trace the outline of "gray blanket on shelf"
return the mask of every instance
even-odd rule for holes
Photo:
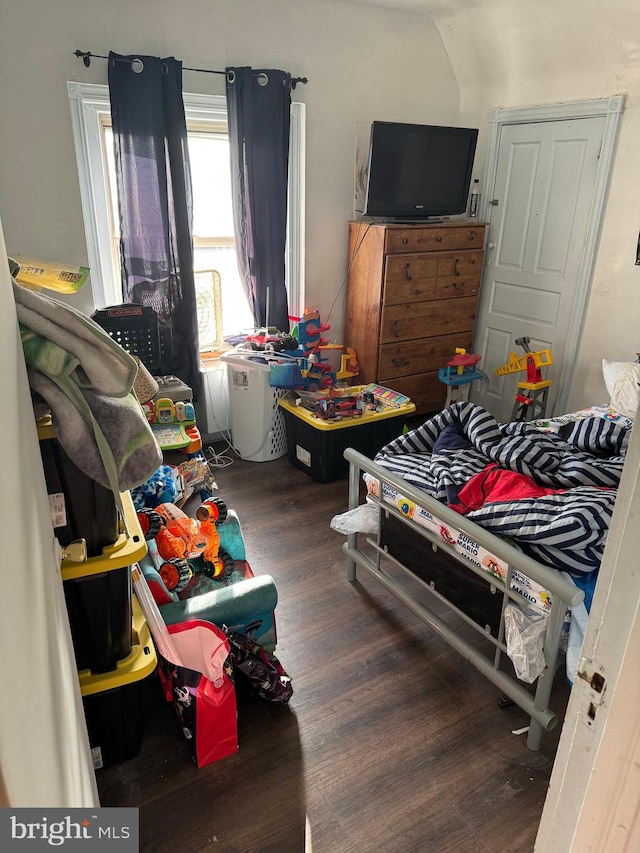
[[[161,464],[162,456],[152,431],[132,390],[137,371],[136,362],[95,322],[67,304],[23,287],[13,281],[13,289],[30,386],[51,411],[53,427],[62,447],[79,469],[92,479],[115,492],[126,491],[145,481]]]

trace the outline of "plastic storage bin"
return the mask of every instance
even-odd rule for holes
[[[170,350],[170,330],[160,324],[156,313],[152,308],[133,303],[126,303],[97,310],[90,317],[109,334],[111,338],[130,354],[138,357],[151,374],[163,374],[166,355]]]
[[[121,495],[128,532],[122,530],[116,539],[97,556],[79,564],[65,559],[60,566],[71,632],[78,669],[99,673],[113,670],[120,660],[130,654],[132,641],[131,566],[146,554],[147,546],[140,528],[130,495],[127,491]]]
[[[336,421],[330,421],[317,418],[311,411],[301,406],[296,406],[293,398],[288,397],[280,399],[279,404],[284,413],[286,424],[289,461],[296,467],[304,471],[319,482],[328,482],[347,475],[349,466],[343,455],[345,448],[351,447],[372,458],[378,450],[401,433],[406,417],[415,412],[415,404],[409,402],[397,408],[387,408],[380,412],[366,412],[359,417],[346,418]],[[356,393],[361,387],[355,387],[351,390]]]
[[[277,403],[287,392],[283,389],[274,388],[269,385],[270,367],[263,361],[257,360],[256,354],[246,353],[232,350],[219,356],[227,366],[231,433],[233,445],[243,460],[257,462],[271,461],[287,454],[287,438],[284,417]]]
[[[101,554],[103,549],[116,541],[119,533],[119,517],[112,492],[96,482],[83,473],[67,455],[57,440],[49,417],[38,422],[39,443],[55,534],[62,546],[66,546],[76,539],[83,538],[86,542],[88,556],[93,557]]]
[[[157,655],[151,639],[149,629],[135,597],[133,603],[132,647],[129,655],[118,661],[116,668],[109,673],[93,674],[87,671],[78,673],[94,768],[99,769],[134,757],[140,752],[143,729],[143,681],[156,671]]]

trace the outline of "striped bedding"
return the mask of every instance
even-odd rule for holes
[[[599,414],[562,425],[559,434],[548,433],[522,422],[500,424],[486,410],[472,403],[464,402],[454,404],[426,421],[423,425],[389,443],[375,456],[375,462],[442,502],[455,506],[461,488],[492,463],[531,479],[538,485],[552,489],[554,493],[528,498],[505,499],[486,504],[465,514],[467,518],[496,534],[512,539],[535,558],[575,576],[596,570],[600,564],[612,515],[630,432],[629,422],[613,422]]]

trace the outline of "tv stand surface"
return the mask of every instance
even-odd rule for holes
[[[442,223],[448,221],[448,217],[427,217],[429,218],[415,219],[389,219],[383,224],[400,225],[418,225]]]
[[[445,216],[439,217],[420,217],[414,218],[372,217],[365,221],[369,221],[371,225],[390,227],[425,226],[441,225],[444,227],[452,226],[451,227],[471,226],[482,224],[478,219],[461,216]]]

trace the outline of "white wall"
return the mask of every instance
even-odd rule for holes
[[[107,62],[95,59],[88,70],[73,54],[74,49],[177,56],[188,66],[219,69],[235,64],[281,68],[310,80],[295,90],[295,98],[307,102],[307,232],[306,251],[307,307],[320,309],[325,320],[345,278],[347,245],[347,220],[353,216],[354,165],[357,128],[368,128],[373,119],[457,124],[460,92],[434,23],[410,15],[327,0],[271,0],[261,3],[250,0],[65,0],[54,3],[23,0],[19,3],[3,3],[0,12],[0,102],[4,116],[0,126],[0,203],[9,251],[75,263],[87,263],[86,248],[66,86],[67,80],[107,83]],[[184,72],[184,91],[224,93],[223,76]],[[91,311],[91,295],[88,288],[73,298],[75,306]],[[332,336],[340,333],[341,297],[331,317]]]
[[[511,107],[604,97],[626,92],[626,104],[586,321],[569,403],[569,409],[608,398],[601,376],[601,358],[632,361],[640,347],[638,320],[640,313],[640,267],[634,265],[640,224],[640,168],[637,161],[640,142],[640,5],[634,0],[537,0],[531,4],[509,0],[460,0],[454,4],[438,0],[425,0],[425,6],[431,8],[457,76],[461,93],[461,124],[477,122],[484,127],[491,106]]]
[[[176,55],[188,65],[221,69],[232,63],[281,67],[310,80],[294,94],[307,103],[307,306],[320,309],[326,318],[344,282],[346,266],[346,222],[353,214],[353,183],[356,137],[362,145],[372,119],[477,125],[481,130],[475,173],[483,170],[488,110],[494,106],[521,106],[626,93],[628,97],[570,407],[607,397],[600,373],[600,359],[627,360],[639,349],[636,318],[640,315],[640,268],[634,265],[640,217],[640,175],[636,153],[640,131],[640,7],[631,0],[537,0],[533,5],[505,0],[413,0],[423,16],[364,3],[333,0],[215,0],[132,0],[60,0],[56,4],[24,0],[0,8],[0,103],[4,109],[0,130],[0,203],[9,251],[86,264],[85,240],[65,81],[106,82],[106,62],[95,59],[88,70],[72,55],[75,49]],[[186,91],[223,93],[222,76],[185,72]],[[336,340],[340,339],[341,296],[330,318]],[[91,294],[88,287],[73,300],[78,307],[91,311]]]
[[[9,805],[16,807],[92,807],[99,803],[60,571],[60,549],[54,536],[38,441],[8,268],[0,266],[0,347],[3,369],[0,375],[0,388],[4,409],[0,447],[0,464],[4,480],[1,510],[5,534],[2,547],[2,564],[6,593],[0,597],[0,675],[5,699],[0,707],[0,778],[4,783]],[[0,257],[7,256],[0,222]]]

